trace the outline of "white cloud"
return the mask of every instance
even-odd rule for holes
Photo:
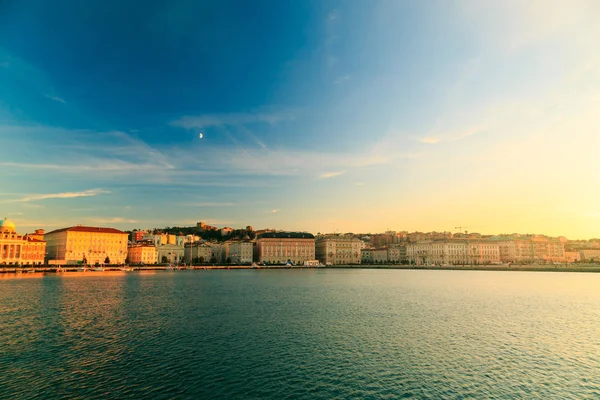
[[[320,174],[319,177],[322,179],[326,179],[336,177],[342,174],[344,174],[345,171],[339,171],[335,172],[328,172]]]
[[[112,192],[106,190],[100,189],[93,189],[79,192],[66,192],[60,193],[40,194],[36,194],[27,196],[14,201],[19,202],[27,202],[43,200],[50,199],[58,199],[84,197],[90,197],[95,196],[101,194],[107,194]]]
[[[439,138],[431,137],[426,137],[418,140],[422,143],[431,144],[436,144],[436,143],[440,142],[440,140]]]

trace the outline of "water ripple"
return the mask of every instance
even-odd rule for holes
[[[289,271],[182,272],[148,275],[134,274],[73,279],[53,275],[33,280],[0,280],[0,399],[44,398],[166,399],[181,398],[271,399],[524,398],[600,398],[600,308],[600,276],[583,274],[446,271],[303,270]]]

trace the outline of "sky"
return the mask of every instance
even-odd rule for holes
[[[13,220],[22,234],[37,228],[53,229],[79,224],[127,229],[194,225],[199,221],[219,226],[269,228],[312,232],[467,231],[488,234],[535,233],[579,239],[600,237],[600,34],[599,1],[506,0],[406,1],[379,0],[331,1],[76,1],[0,1],[0,213]]]

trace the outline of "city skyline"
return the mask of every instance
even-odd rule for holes
[[[450,4],[441,1],[424,4],[377,1],[300,3],[262,2],[247,8],[182,1],[140,7],[125,1],[119,9],[97,1],[80,4],[60,1],[51,4],[7,2],[0,5],[0,180],[0,210],[23,231],[41,228],[49,230],[80,224],[124,229],[195,225],[198,220],[221,226],[250,226],[310,232],[382,232],[390,230],[455,232],[457,226],[476,233],[534,233],[578,239],[600,238],[600,190],[592,183],[600,162],[596,154],[599,147],[600,59],[597,50],[599,4],[593,1],[480,3],[465,0]]]

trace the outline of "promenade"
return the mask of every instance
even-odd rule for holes
[[[0,274],[76,274],[81,274],[100,275],[112,272],[122,272],[126,273],[161,271],[206,270],[274,270],[297,269],[390,269],[413,270],[452,270],[463,271],[467,270],[476,271],[526,271],[549,272],[581,272],[596,273],[600,272],[600,264],[562,264],[558,265],[538,264],[514,265],[472,265],[430,266],[398,265],[339,265],[322,267],[304,266],[288,266],[282,265],[260,266],[222,265],[174,267],[160,265],[144,266],[133,266],[125,267],[113,266],[103,267],[102,271],[89,268],[83,270],[78,266],[70,266],[62,267],[50,266],[4,267],[0,268]]]

